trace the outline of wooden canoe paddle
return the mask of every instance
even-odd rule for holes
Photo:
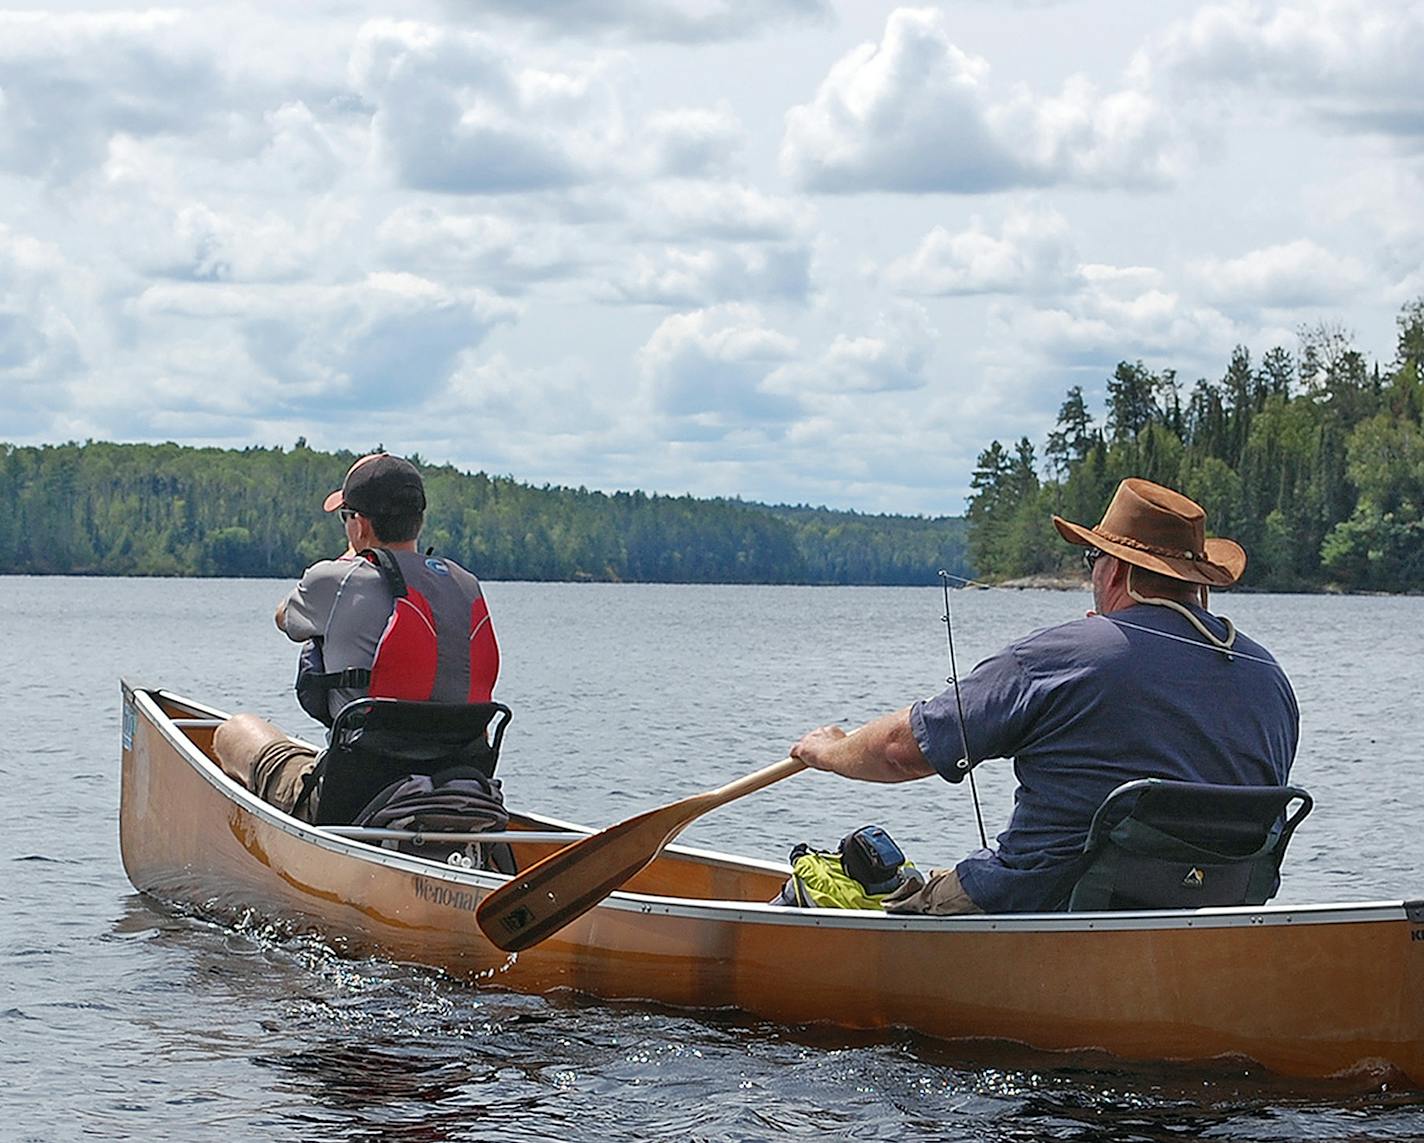
[[[694,819],[722,805],[805,769],[804,761],[788,758],[723,786],[644,813],[583,838],[549,855],[486,897],[477,908],[477,924],[498,948],[513,953],[534,945],[588,911],[647,866]]]

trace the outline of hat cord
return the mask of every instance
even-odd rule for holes
[[[1231,649],[1235,641],[1237,632],[1231,620],[1224,616],[1217,616],[1225,626],[1226,634],[1224,638],[1218,636],[1213,632],[1187,607],[1178,601],[1164,598],[1142,596],[1132,585],[1132,575],[1135,565],[1129,565],[1129,573],[1127,583],[1127,593],[1135,601],[1141,604],[1166,607],[1184,616],[1212,647],[1231,657]]]
[[[1185,643],[1191,646],[1219,651],[1233,662],[1238,658],[1281,670],[1280,665],[1275,659],[1253,655],[1233,648],[1217,648],[1219,640],[1208,631],[1204,633],[1211,642],[1207,644],[1182,636],[1133,623],[1122,618],[1120,614],[1114,613],[1099,616],[1118,626],[1138,631],[1156,637]],[[944,572],[944,576],[966,586],[998,591],[1008,590],[1001,585],[972,579]],[[1234,643],[1236,632],[1230,620],[1224,616],[1216,616],[1228,626],[1228,640]],[[1140,602],[1151,604],[1154,600],[1143,597]],[[1188,618],[1196,625],[1195,617],[1188,611]]]

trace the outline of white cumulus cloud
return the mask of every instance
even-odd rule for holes
[[[1191,268],[1204,296],[1217,304],[1268,307],[1306,307],[1339,303],[1370,281],[1366,266],[1353,257],[1335,255],[1312,240],[1303,239],[1253,251],[1239,257],[1197,261]]]
[[[857,394],[888,393],[920,389],[927,384],[926,370],[938,336],[923,308],[914,304],[901,304],[878,315],[869,332],[854,334],[837,333],[823,353],[812,361],[791,363],[777,370],[768,380],[769,387],[782,393]]]
[[[881,43],[863,44],[835,63],[811,102],[788,111],[781,154],[783,169],[804,188],[830,193],[864,191],[984,193],[1018,187],[1071,183],[1098,186],[1139,186],[1169,183],[1175,172],[1181,142],[1168,115],[1146,89],[1130,88],[1104,94],[1087,78],[1072,78],[1058,95],[1037,99],[1022,89],[999,94],[992,86],[989,61],[966,53],[951,40],[944,15],[934,10],[898,9],[889,16]]]
[[[431,272],[438,270],[444,280],[467,282],[503,293],[518,294],[535,283],[578,276],[586,271],[586,255],[576,229],[555,220],[530,220],[490,211],[449,209],[433,204],[399,206],[382,221],[375,234],[381,259],[396,269]]]
[[[685,241],[692,238],[712,238],[729,241],[782,241],[799,236],[814,217],[804,204],[791,197],[772,194],[739,183],[679,180],[659,183],[648,188],[632,222],[635,233]]]
[[[782,25],[824,21],[831,15],[828,0],[538,0],[446,0],[446,10],[459,19],[492,14],[535,25],[544,35],[605,35],[622,39],[692,44],[747,39]]]
[[[744,129],[729,106],[723,104],[714,108],[681,108],[660,112],[650,117],[645,129],[652,168],[657,174],[681,177],[698,177],[726,173],[737,164],[744,141]]]
[[[14,232],[0,224],[0,386],[5,392],[10,415],[17,413],[17,405],[43,398],[45,390],[78,372],[84,360],[79,324],[84,317],[65,303],[80,301],[78,289],[92,286],[84,272],[69,264],[57,248]]]
[[[451,378],[461,353],[479,344],[493,327],[513,319],[516,312],[510,304],[478,291],[454,291],[410,274],[373,273],[360,282],[332,286],[304,285],[262,287],[173,285],[150,287],[134,304],[135,317],[152,331],[162,325],[164,340],[175,347],[201,340],[210,349],[192,356],[195,365],[174,372],[186,375],[195,394],[221,380],[203,366],[233,368],[252,380],[242,399],[252,408],[273,407],[319,415],[321,410],[337,416],[343,409],[399,407],[441,391]],[[219,398],[226,403],[233,394],[224,391]]]
[[[1042,303],[1007,299],[993,308],[990,336],[983,352],[987,359],[1037,358],[1039,363],[1057,361],[1062,366],[1110,370],[1117,361],[1141,357],[1157,364],[1181,368],[1211,365],[1241,339],[1241,330],[1220,310],[1168,286],[1161,271],[1145,267],[1117,267],[1086,263],[1080,269],[1083,284],[1073,294]]]
[[[1070,229],[1065,217],[1053,210],[1022,210],[1011,213],[994,234],[978,219],[969,227],[953,233],[936,225],[910,255],[892,261],[883,272],[887,284],[901,293],[944,296],[994,293],[1053,292],[1074,282],[1077,266]]]
[[[1275,4],[1208,4],[1166,31],[1146,54],[1167,76],[1201,91],[1229,89],[1271,93],[1287,108],[1304,108],[1347,129],[1365,129],[1394,137],[1417,148],[1424,140],[1424,7],[1416,2],[1380,3],[1375,0],[1293,0]]]
[[[654,254],[640,253],[610,287],[608,295],[612,300],[682,307],[706,307],[718,302],[762,298],[796,301],[804,299],[810,287],[811,250],[800,244],[733,244],[718,249],[707,248],[689,251],[668,247]]]
[[[681,431],[695,436],[721,435],[745,422],[772,431],[799,411],[799,401],[770,391],[766,383],[770,373],[798,351],[795,340],[767,326],[757,308],[742,304],[728,304],[666,317],[638,353],[638,363],[656,411],[683,424]]]
[[[66,180],[101,163],[113,134],[148,135],[189,130],[225,101],[221,79],[209,54],[185,35],[184,19],[176,12],[57,14],[0,12],[0,168],[35,177]],[[174,100],[174,91],[190,92],[188,100]]]
[[[103,164],[116,139],[182,139],[209,154],[231,159],[276,138],[281,149],[277,157],[299,170],[312,164],[312,138],[292,108],[332,103],[340,96],[340,73],[333,65],[332,37],[295,19],[283,22],[257,10],[211,8],[199,14],[177,8],[103,12],[0,12],[0,170],[59,183],[69,182]],[[269,113],[272,122],[252,130]]]
[[[493,194],[566,187],[591,180],[608,165],[623,133],[615,99],[603,80],[599,63],[569,64],[555,71],[515,56],[509,46],[487,35],[421,24],[372,21],[360,31],[352,56],[351,70],[354,87],[375,106],[374,127],[378,144],[402,182],[413,188],[446,193]]]

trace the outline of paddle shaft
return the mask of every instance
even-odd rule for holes
[[[670,809],[674,806],[689,806],[694,803],[701,803],[701,807],[686,817],[684,825],[702,814],[738,798],[757,791],[806,768],[806,763],[798,759],[788,758],[726,784],[714,790],[690,797],[664,809]]]
[[[530,947],[581,916],[647,866],[690,822],[713,809],[805,769],[801,760],[788,758],[713,790],[695,795],[626,820],[560,849],[520,874],[483,900],[477,910],[477,924],[489,939],[502,950],[514,952]]]

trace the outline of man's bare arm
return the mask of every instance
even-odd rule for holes
[[[936,772],[924,756],[912,732],[907,708],[881,717],[848,734],[838,726],[825,726],[809,732],[791,747],[791,755],[806,762],[810,768],[830,771],[855,780],[890,783],[909,781],[930,776]]]

